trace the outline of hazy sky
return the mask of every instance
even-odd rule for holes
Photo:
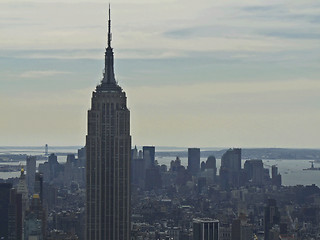
[[[283,147],[320,148],[320,0],[270,0],[266,1],[248,0],[195,0],[119,0],[111,2],[113,42],[116,78],[127,94],[131,117],[131,127],[132,143],[138,145],[209,147]],[[87,117],[92,92],[101,80],[106,42],[108,1],[54,0],[22,1],[0,0],[0,145],[85,145]]]

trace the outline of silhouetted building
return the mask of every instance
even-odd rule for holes
[[[27,184],[26,180],[26,176],[24,173],[24,169],[21,169],[21,174],[19,180],[19,181],[16,187],[17,189],[17,193],[21,194],[22,196],[22,221],[24,221],[25,215],[26,210],[29,208],[29,197]]]
[[[144,189],[147,190],[151,190],[156,189],[161,187],[161,178],[159,169],[155,165],[155,147],[153,146],[143,146],[143,152],[144,172],[142,176],[143,178],[144,176]]]
[[[188,148],[188,166],[187,168],[189,172],[193,175],[197,175],[200,171],[200,148]]]
[[[241,149],[239,148],[234,148],[232,149],[228,149],[223,155],[221,159],[221,167],[229,169],[235,172],[240,172],[241,166]]]
[[[41,202],[42,204],[43,202],[43,174],[38,172],[35,175],[35,176],[34,193],[39,195]]]
[[[276,186],[281,186],[282,182],[282,180],[281,176],[278,172],[278,167],[276,165],[272,165],[272,184]]]
[[[228,149],[223,155],[221,159],[220,176],[221,185],[223,189],[226,189],[230,187],[239,187],[240,185],[241,160],[241,149],[237,148],[233,148],[235,149]]]
[[[201,172],[204,172],[206,168],[206,164],[203,160],[200,165],[200,168]]]
[[[176,157],[176,160],[172,160],[170,164],[170,171],[174,171],[173,172],[177,171],[183,167],[181,164],[181,161],[179,157]]]
[[[214,169],[214,174],[216,175],[217,168],[216,165],[216,160],[215,156],[210,156],[207,158],[206,165],[206,169]]]
[[[10,189],[12,188],[12,184],[8,183],[0,183],[0,228],[0,239],[8,239],[8,235],[9,219],[9,213],[10,195]]]
[[[216,182],[216,175],[217,171],[216,164],[216,158],[213,156],[209,156],[205,164],[205,170],[202,174],[207,180],[208,185],[212,184]]]
[[[47,162],[43,162],[45,163],[40,163],[38,167],[38,171],[43,175],[43,182],[50,182],[50,170],[49,163]]]
[[[98,85],[92,95],[92,99],[91,108],[88,112],[88,131],[86,139],[86,151],[87,155],[86,170],[86,240],[130,240],[130,159],[131,147],[130,124],[130,113],[126,105],[126,94],[116,82],[114,74],[114,63],[113,50],[111,47],[111,30],[110,9],[109,7],[108,46],[105,53],[105,71],[100,85]]]
[[[132,158],[131,166],[132,170],[131,172],[132,184],[142,189],[144,188],[144,186],[145,180],[144,182],[146,172],[145,169],[145,163],[143,158],[134,158],[133,160]]]
[[[28,156],[26,160],[26,169],[27,173],[26,174],[27,180],[28,192],[31,194],[33,194],[34,190],[34,184],[36,169],[36,157],[34,156]]]
[[[193,219],[193,240],[219,240],[219,221],[208,218],[205,218],[201,219]]]
[[[49,155],[48,160],[49,166],[50,178],[49,176],[50,181],[54,179],[58,176],[59,172],[61,172],[63,170],[58,161],[57,160],[57,156],[53,153]]]
[[[68,154],[67,157],[67,163],[75,164],[76,163],[76,159],[74,154]]]
[[[78,150],[78,155],[79,167],[85,167],[86,165],[86,147],[84,147],[79,149]]]
[[[10,191],[10,202],[8,212],[9,210],[8,221],[8,232],[9,234],[8,239],[11,240],[21,240],[23,236],[22,233],[23,220],[22,217],[22,195],[18,193],[16,189],[12,188]]]
[[[131,150],[131,158],[133,159],[137,159],[138,157],[138,151],[136,145],[135,148]]]
[[[270,235],[270,231],[275,224],[280,224],[280,215],[276,202],[276,200],[272,199],[268,199],[267,204],[264,211],[264,240],[271,240]]]
[[[264,170],[263,163],[261,159],[254,159],[252,160],[247,160],[244,165],[244,169],[247,174],[248,178],[248,180],[250,180],[253,185],[255,185],[259,186],[264,185],[264,177],[265,175]]]
[[[155,147],[153,146],[143,146],[143,158],[145,162],[145,168],[147,169],[154,166],[155,164]]]
[[[63,177],[64,185],[66,186],[70,186],[70,184],[74,181],[78,182],[76,175],[77,170],[78,172],[77,161],[74,154],[68,154],[67,156],[67,160],[65,164],[64,165],[64,170]]]

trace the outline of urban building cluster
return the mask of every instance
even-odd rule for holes
[[[170,162],[170,166],[158,164],[155,146],[145,146],[138,150],[136,146],[131,152],[131,209],[130,240],[145,240],[149,239],[176,240],[217,239],[221,240],[280,239],[320,239],[320,190],[316,185],[287,187],[281,185],[281,178],[276,166],[267,166],[260,160],[254,159],[241,162],[241,149],[227,149],[221,159],[221,165],[218,170],[215,156],[209,156],[206,161],[201,161],[199,148],[188,148],[188,166],[183,166],[178,156]],[[85,165],[86,161],[86,148],[78,150],[78,157],[72,154],[68,155],[66,163],[59,163],[55,154],[48,155],[48,160],[36,169],[37,156],[29,156],[26,160],[26,170],[22,169],[19,179],[8,179],[6,183],[0,183],[0,236],[4,239],[86,239],[86,183]]]
[[[135,147],[132,151],[132,223],[133,227],[132,234],[133,239],[209,239],[232,240],[263,239],[269,240],[280,239],[320,239],[320,190],[316,185],[287,187],[281,185],[281,177],[276,166],[264,165],[261,159],[246,160],[241,168],[241,149],[229,149],[222,156],[220,169],[217,169],[215,156],[209,156],[206,161],[200,162],[200,148],[188,148],[188,167],[182,166],[179,157],[171,161],[170,166],[160,165],[153,159],[155,148],[148,146],[139,151]],[[218,229],[218,238],[213,235],[209,238],[198,238],[199,234],[195,232],[195,227],[202,220],[203,224],[209,221],[219,226],[211,229]],[[148,178],[148,174],[152,170],[152,177]]]
[[[79,239],[84,239],[85,219],[85,169],[84,165],[85,161],[85,148],[78,150],[78,158],[73,154],[67,155],[67,162],[63,164],[58,163],[56,154],[50,154],[47,161],[39,166],[37,171],[36,166],[37,156],[29,156],[26,160],[26,172],[22,168],[20,178],[11,178],[5,181],[3,179],[0,184],[0,211],[2,218],[0,218],[0,239],[21,240],[37,239],[40,240],[68,239],[72,240]]]

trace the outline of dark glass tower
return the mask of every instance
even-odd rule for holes
[[[10,195],[10,189],[12,188],[12,184],[8,183],[0,183],[0,228],[0,239],[8,239],[8,235],[9,219],[9,213]]]
[[[86,167],[86,237],[87,240],[130,240],[130,159],[131,147],[130,124],[130,113],[126,105],[126,95],[115,79],[113,62],[114,64],[113,50],[111,47],[111,31],[110,8],[109,6],[108,37],[108,46],[105,53],[105,69],[101,83],[92,94],[92,99],[91,108],[88,112],[88,130],[86,138],[86,154],[87,158]]]
[[[200,172],[200,148],[188,148],[188,166],[187,168],[191,174],[195,176],[196,175]]]

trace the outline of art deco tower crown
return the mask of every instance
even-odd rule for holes
[[[110,4],[109,6],[109,10],[108,29],[107,42],[107,46],[105,54],[105,67],[103,75],[103,78],[100,85],[97,86],[97,91],[102,90],[100,91],[112,90],[121,91],[121,89],[118,85],[115,79],[114,68],[114,56],[113,49],[111,46],[112,37],[111,28],[111,17]]]

